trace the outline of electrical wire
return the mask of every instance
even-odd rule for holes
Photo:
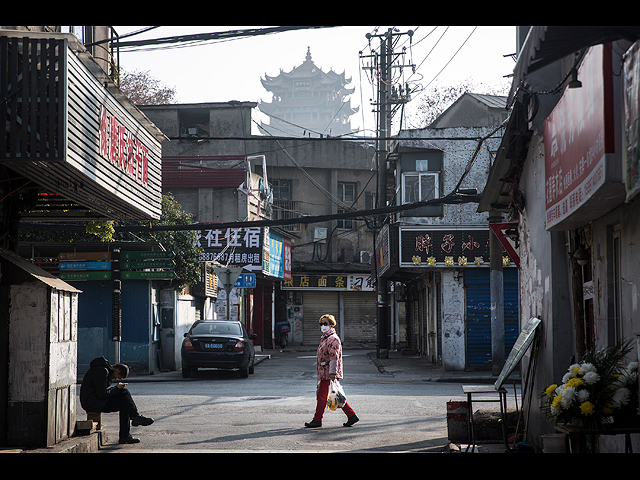
[[[476,25],[469,35],[458,49],[442,68],[433,78],[421,91],[425,90],[431,85],[453,60],[468,41],[478,27]]]
[[[180,35],[160,38],[141,40],[126,41],[124,42],[116,40],[113,46],[125,50],[132,48],[142,47],[163,48],[172,48],[177,44],[181,44],[189,46],[216,41],[259,36],[296,30],[323,28],[334,28],[331,26],[279,26],[275,27],[247,29],[243,30],[235,30],[187,35]]]

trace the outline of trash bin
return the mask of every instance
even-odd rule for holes
[[[451,442],[460,443],[468,441],[468,402],[464,401],[449,401],[447,404],[447,422],[448,438]]]

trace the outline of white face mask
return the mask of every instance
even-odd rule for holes
[[[330,326],[326,325],[322,325],[321,327],[321,331],[324,333],[328,332],[331,328]]]

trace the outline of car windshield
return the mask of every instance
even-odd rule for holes
[[[192,327],[191,332],[192,335],[205,335],[209,334],[218,335],[242,335],[242,330],[240,324],[229,322],[205,322],[196,324]]]

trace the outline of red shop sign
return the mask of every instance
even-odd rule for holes
[[[148,185],[148,159],[149,151],[147,147],[141,143],[139,139],[135,138],[132,132],[123,125],[119,124],[118,119],[113,115],[109,115],[105,107],[101,105],[99,137],[100,149],[100,154],[114,165],[130,176],[144,185]]]
[[[578,71],[578,78],[582,80],[582,88],[574,89],[566,89],[561,99],[544,123],[546,222],[548,228],[561,222],[574,213],[605,183],[606,154],[614,152],[613,88],[612,84],[611,45],[600,45],[590,49]]]

